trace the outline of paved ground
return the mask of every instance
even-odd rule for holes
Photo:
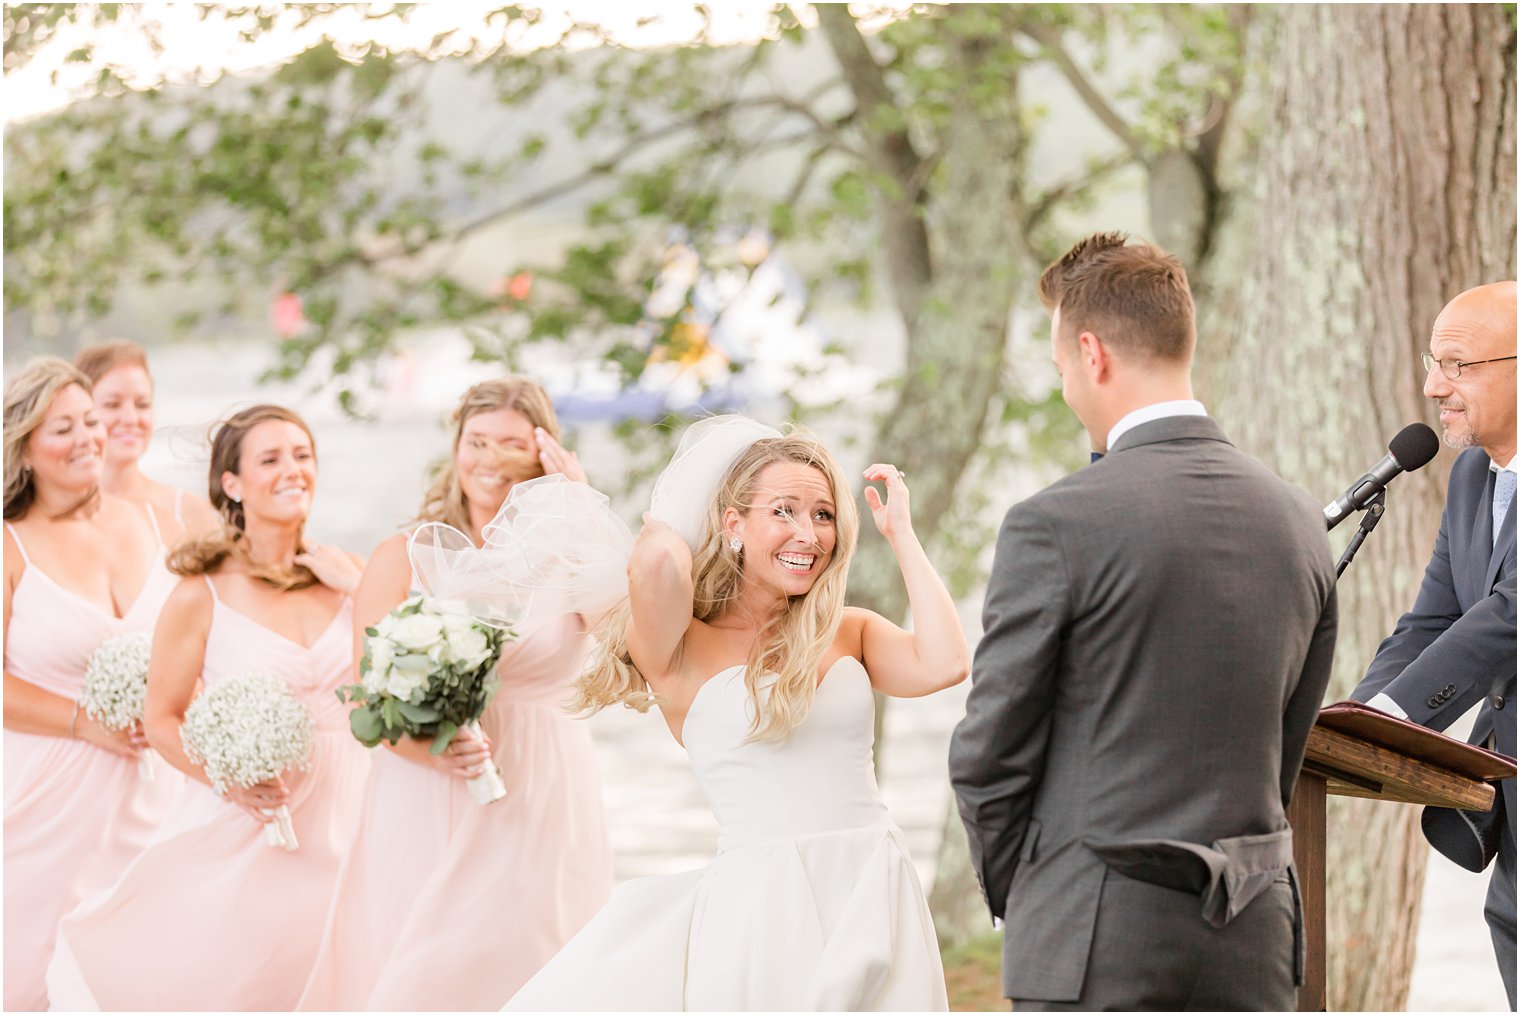
[[[590,719],[600,754],[619,879],[680,871],[706,865],[716,847],[716,825],[701,796],[683,753],[656,713],[641,716],[621,708]],[[1507,1005],[1481,914],[1487,875],[1472,875],[1434,854],[1427,880],[1409,1010],[1504,1011]],[[948,790],[945,754],[951,729],[962,713],[966,685],[926,699],[894,701],[889,709],[881,788],[893,817],[904,830],[926,888],[930,882]]]

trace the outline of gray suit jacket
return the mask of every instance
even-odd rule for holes
[[[1291,840],[1284,813],[1329,676],[1336,622],[1334,569],[1320,508],[1309,496],[1237,450],[1210,418],[1173,417],[1140,425],[1122,436],[1108,456],[1010,509],[1000,532],[966,712],[949,749],[951,778],[969,838],[972,861],[993,915],[1005,918],[1004,986],[1007,997],[1072,1002],[1081,994],[1102,886],[1109,868],[1165,884],[1144,870],[1186,855],[1201,880],[1186,886],[1206,894],[1197,918],[1221,926],[1262,889],[1241,884],[1248,869],[1277,874],[1290,863]],[[1136,934],[1166,933],[1137,912]],[[1248,854],[1265,846],[1273,857],[1264,867]]]

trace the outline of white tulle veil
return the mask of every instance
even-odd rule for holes
[[[549,616],[575,612],[595,622],[628,597],[627,566],[635,542],[632,533],[601,492],[559,475],[550,475],[517,484],[493,520],[482,529],[482,545],[476,548],[465,534],[442,522],[424,523],[409,540],[409,554],[416,581],[425,594],[462,602],[471,614],[493,624],[520,624]],[[779,430],[741,415],[720,415],[697,421],[685,431],[672,459],[656,480],[650,506],[650,515],[672,527],[695,552],[703,538],[705,519],[722,481],[742,453],[758,440],[782,437]]]

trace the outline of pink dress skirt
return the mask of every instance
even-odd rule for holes
[[[508,795],[487,806],[473,802],[463,780],[376,748],[360,832],[343,869],[315,970],[298,1007],[303,1010],[497,1010],[604,904],[612,887],[612,855],[604,818],[599,771],[590,736],[583,723],[564,712],[566,694],[584,659],[587,645],[577,618],[568,617],[530,629],[505,647],[500,667],[502,686],[482,720]]]
[[[311,972],[341,860],[352,843],[369,763],[368,755],[349,733],[346,710],[333,691],[352,677],[351,601],[346,600],[324,632],[309,648],[280,635],[217,600],[207,640],[203,676],[206,686],[255,669],[283,677],[316,719],[317,731],[311,768],[285,774],[291,793],[288,805],[300,847],[294,853],[266,844],[262,824],[200,782],[189,781],[152,841],[109,890],[87,900],[62,922],[47,987],[54,1007],[66,1010],[290,1010]]]
[[[4,772],[4,1006],[6,1010],[46,1010],[50,1003],[44,980],[59,920],[83,897],[110,885],[134,856],[144,848],[183,779],[160,761],[154,782],[142,780],[138,764],[81,740],[3,731]],[[163,604],[179,579],[165,569],[161,553],[132,605],[120,619],[53,581],[31,561],[14,528],[7,524],[25,565],[14,591],[4,658],[5,672],[54,694],[78,701],[88,660],[99,644],[118,635],[151,630]]]

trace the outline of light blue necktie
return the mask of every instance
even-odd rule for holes
[[[1499,536],[1500,527],[1515,497],[1517,473],[1505,469],[1497,471],[1492,507],[1493,521],[1492,532],[1495,545]]]

